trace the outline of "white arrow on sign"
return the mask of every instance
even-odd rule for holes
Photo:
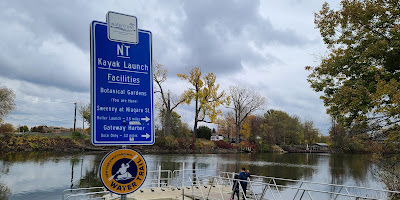
[[[147,132],[145,135],[141,135],[141,137],[145,137],[147,140],[150,136]]]
[[[141,120],[145,120],[147,122],[151,119],[146,116],[145,118],[141,118]]]

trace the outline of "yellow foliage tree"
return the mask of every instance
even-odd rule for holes
[[[247,118],[245,120],[242,125],[242,127],[240,131],[240,134],[244,136],[247,140],[250,136],[251,132],[251,126],[250,122],[251,122],[250,118],[255,117],[252,115]]]
[[[188,74],[177,74],[182,80],[186,80],[193,86],[184,92],[184,96],[186,97],[186,103],[189,104],[193,101],[195,102],[195,120],[193,130],[193,144],[195,144],[196,138],[196,133],[198,122],[215,123],[218,115],[221,115],[221,111],[217,109],[217,107],[229,101],[229,97],[226,97],[225,92],[218,93],[219,85],[220,84],[216,84],[216,77],[213,73],[209,73],[205,76],[202,77],[202,73],[199,67],[196,67],[189,70]]]

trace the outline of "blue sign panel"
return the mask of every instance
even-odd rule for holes
[[[139,43],[135,45],[110,41],[107,36],[107,23],[94,21],[91,24],[91,106],[91,131],[92,143],[95,145],[151,145],[155,143],[153,112],[153,85],[152,62],[152,36],[150,31],[139,30]]]

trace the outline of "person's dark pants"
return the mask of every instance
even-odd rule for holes
[[[237,190],[235,190],[232,195],[231,198],[232,199],[234,199],[236,193],[237,196],[237,199],[240,200],[239,197],[239,191]]]
[[[243,191],[244,195],[243,198],[243,200],[245,195],[246,197],[247,183],[246,182],[242,182],[241,184]]]

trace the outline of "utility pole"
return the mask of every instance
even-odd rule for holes
[[[82,117],[83,123],[82,134],[84,134],[84,117]]]
[[[74,102],[75,108],[74,121],[74,129],[73,129],[75,133],[76,129],[76,116],[77,106],[77,102]]]

